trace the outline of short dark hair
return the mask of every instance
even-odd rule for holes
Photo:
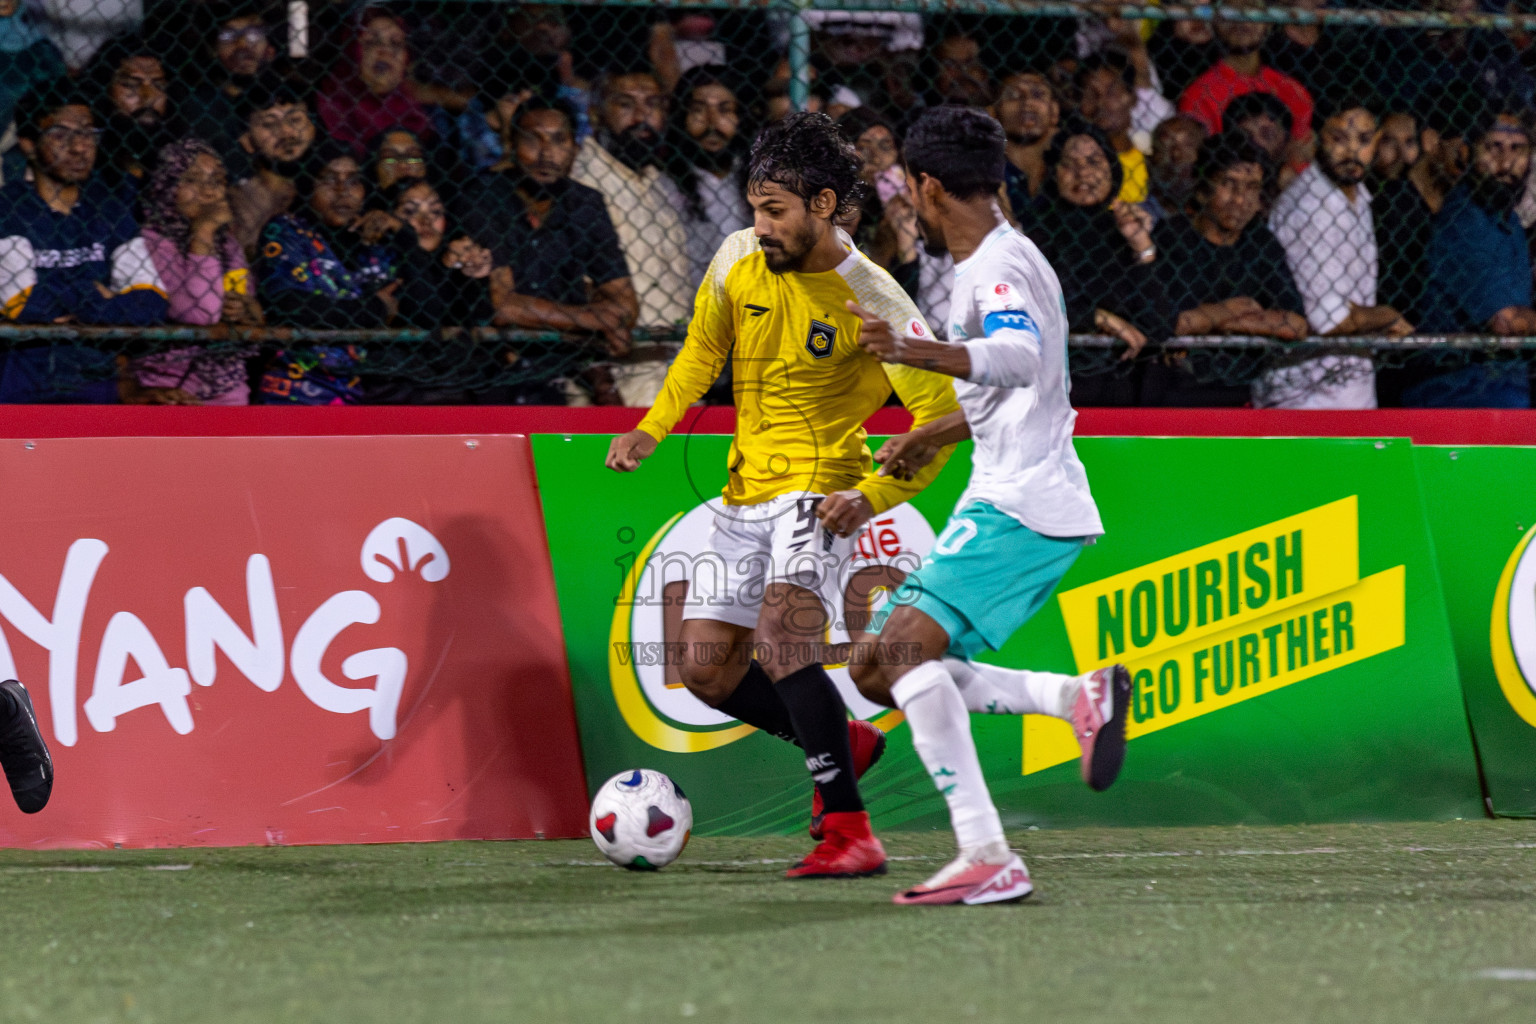
[[[1004,183],[1006,137],[1000,124],[984,111],[970,107],[948,105],[928,109],[914,122],[907,134],[904,145],[906,166],[913,175],[926,174],[938,181],[947,193],[960,201],[995,193]]]
[[[1117,50],[1102,50],[1086,58],[1081,64],[1074,77],[1074,83],[1080,93],[1089,75],[1096,71],[1107,70],[1118,76],[1129,91],[1134,95],[1136,90],[1135,70],[1128,58]]]
[[[327,166],[340,159],[350,159],[357,163],[361,172],[364,165],[349,146],[328,137],[319,139],[309,150],[303,159],[303,170],[295,180],[297,194],[306,200],[312,195],[316,184]]]
[[[241,96],[238,109],[242,120],[248,124],[254,114],[280,106],[294,105],[308,108],[308,97],[302,90],[275,71],[268,70],[257,77]]]
[[[1443,139],[1456,139],[1469,137],[1471,131],[1485,120],[1489,103],[1479,88],[1472,83],[1458,80],[1449,83],[1442,89],[1426,91],[1416,112],[1420,126],[1434,131]]]
[[[871,129],[878,127],[883,127],[890,131],[893,139],[899,139],[899,134],[892,123],[870,107],[860,106],[846,111],[836,122],[840,132],[847,141],[856,146],[858,139]]]
[[[535,94],[521,103],[514,114],[512,128],[518,128],[525,117],[531,113],[553,111],[561,115],[564,119],[570,132],[575,136],[578,118],[576,110],[570,102],[561,97],[539,94]]]
[[[836,198],[836,216],[847,215],[858,205],[865,188],[859,178],[862,161],[851,144],[846,141],[831,118],[820,112],[798,111],[765,128],[753,142],[748,161],[748,189],[759,190],[769,182],[779,185],[808,203],[824,190],[831,190]]]
[[[1320,133],[1328,120],[1358,109],[1364,110],[1379,121],[1383,105],[1378,95],[1372,91],[1361,89],[1325,93],[1317,98],[1313,116],[1313,131]]]
[[[1231,167],[1242,164],[1255,164],[1262,170],[1266,188],[1274,169],[1270,159],[1246,133],[1235,129],[1229,129],[1221,134],[1207,138],[1200,144],[1195,166],[1196,182],[1203,186],[1208,186],[1219,176]]]
[[[22,96],[15,104],[13,114],[18,137],[35,141],[40,137],[42,122],[62,108],[70,106],[81,106],[92,110],[92,105],[86,95],[66,79],[60,78],[40,85]]]
[[[1470,145],[1475,145],[1483,141],[1499,122],[1501,118],[1509,118],[1529,142],[1533,138],[1530,125],[1518,109],[1513,106],[1487,103],[1471,123],[1463,138]]]
[[[1242,121],[1256,117],[1267,117],[1283,128],[1287,136],[1291,135],[1294,124],[1294,117],[1289,107],[1275,95],[1260,90],[1240,95],[1231,100],[1222,114],[1222,132],[1233,131]]]

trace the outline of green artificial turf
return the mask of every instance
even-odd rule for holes
[[[1019,905],[975,908],[897,908],[889,893],[934,871],[951,851],[946,833],[888,833],[893,872],[881,880],[788,883],[778,875],[809,843],[795,838],[696,839],[679,863],[656,874],[632,874],[604,865],[587,842],[459,843],[437,845],[72,853],[0,851],[0,1020],[210,1022],[724,1021],[761,1022],[1021,1021],[1206,1022],[1293,1021],[1532,1021],[1536,1012],[1536,822],[1481,822],[1258,828],[1032,831],[1014,834],[1037,882],[1039,899]]]

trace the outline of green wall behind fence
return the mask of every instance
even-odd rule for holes
[[[1476,764],[1412,446],[1407,440],[1092,438],[1077,441],[1103,515],[1107,535],[1084,552],[1057,592],[1074,605],[1075,652],[1061,601],[1054,600],[994,657],[1003,665],[1071,672],[1097,665],[1095,643],[1115,643],[1100,627],[1098,582],[1126,572],[1124,595],[1143,567],[1168,558],[1173,581],[1180,567],[1226,566],[1223,542],[1251,532],[1241,543],[1304,529],[1309,556],[1303,605],[1277,612],[1267,606],[1209,626],[1214,647],[1254,628],[1319,607],[1300,627],[1345,623],[1340,636],[1312,638],[1306,653],[1327,655],[1329,642],[1362,645],[1286,677],[1276,689],[1206,689],[1196,704],[1188,650],[1123,655],[1140,673],[1138,714],[1122,780],[1106,794],[1093,794],[1081,783],[1075,758],[1062,762],[1062,736],[1048,720],[973,715],[972,724],[991,789],[1008,825],[1264,823],[1475,816],[1483,813]],[[629,766],[650,766],[672,775],[690,793],[700,833],[790,832],[805,827],[810,789],[797,749],[758,732],[698,753],[663,750],[641,739],[620,712],[609,664],[617,596],[635,558],[670,520],[719,494],[729,438],[715,436],[673,437],[635,474],[619,475],[602,468],[610,437],[541,435],[533,443],[556,576],[590,786]],[[944,805],[913,753],[905,725],[893,727],[889,754],[864,782],[865,799],[882,827],[948,827]],[[936,483],[912,502],[935,530],[941,529],[970,472],[964,445]],[[1183,657],[1180,702],[1156,686],[1160,665]],[[729,730],[668,723],[674,735],[704,732],[703,743],[718,742]],[[1362,657],[1373,636],[1380,650]]]

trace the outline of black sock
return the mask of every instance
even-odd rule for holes
[[[752,659],[745,675],[733,693],[718,705],[717,709],[740,721],[753,726],[764,732],[793,743],[798,742],[788,708],[766,672],[758,661]]]
[[[849,738],[845,703],[821,664],[811,664],[781,679],[776,685],[792,721],[800,745],[806,752],[807,766],[820,789],[826,812],[856,812],[865,810],[858,790]]]

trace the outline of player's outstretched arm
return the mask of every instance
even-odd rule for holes
[[[910,482],[944,449],[970,437],[972,432],[962,410],[957,410],[916,428],[908,433],[889,438],[874,455],[875,462],[882,464],[877,475]]]
[[[613,438],[605,460],[606,468],[620,472],[632,472],[638,468],[642,460],[654,452],[658,444],[657,440],[644,430],[637,429]]]
[[[890,323],[851,300],[845,304],[849,311],[860,317],[862,322],[859,340],[860,346],[880,362],[906,365],[968,380],[972,370],[970,355],[965,345],[905,336],[895,330]]]

